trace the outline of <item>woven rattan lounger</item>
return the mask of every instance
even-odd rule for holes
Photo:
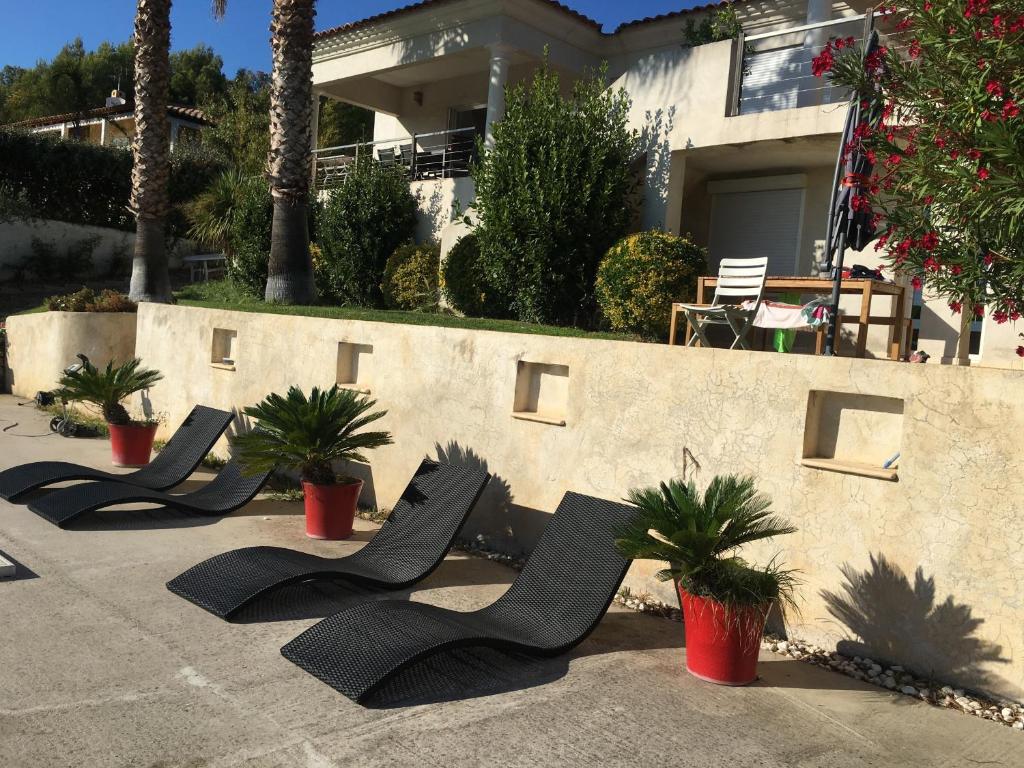
[[[358,703],[396,673],[414,663],[445,650],[471,646],[482,646],[541,655],[558,655],[580,643],[595,628],[606,611],[630,564],[616,552],[615,540],[621,528],[633,518],[635,507],[567,492],[524,568],[507,592],[492,605],[468,614],[421,603],[395,600],[365,602],[318,622],[282,648],[283,656]]]
[[[490,477],[487,472],[424,460],[386,521],[370,542],[354,554],[334,560],[288,549],[266,546],[245,548],[227,552],[200,563],[167,583],[171,591],[226,620],[256,598],[276,588],[302,581],[343,579],[390,589],[400,589],[423,579],[441,563],[460,529],[479,498]]]
[[[165,490],[181,483],[189,477],[232,421],[233,413],[198,405],[189,414],[167,444],[148,465],[132,473],[114,474],[72,463],[56,461],[34,462],[10,468],[0,473],[0,497],[11,501],[28,492],[58,482],[77,480],[99,480],[130,484],[156,490]]]
[[[120,504],[146,503],[206,516],[220,516],[225,515],[247,504],[259,491],[269,476],[269,472],[251,476],[244,475],[236,462],[229,462],[215,478],[198,490],[187,494],[173,495],[129,484],[106,481],[82,484],[56,490],[42,498],[29,503],[29,509],[56,525],[63,527],[76,518],[85,513]]]

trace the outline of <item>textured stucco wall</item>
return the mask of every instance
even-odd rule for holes
[[[112,271],[123,272],[130,269],[135,237],[135,233],[110,228],[90,226],[45,219],[13,219],[0,222],[0,279],[8,278],[19,268],[31,262],[34,256],[33,239],[52,246],[56,255],[62,257],[71,249],[88,240],[95,244],[91,255],[92,269],[95,274],[104,274]],[[169,247],[170,266],[175,269],[181,265],[181,257],[197,252],[195,244],[183,239],[177,239]]]
[[[55,388],[62,371],[76,360],[76,355],[81,352],[87,355],[94,364],[101,366],[112,360],[120,363],[135,356],[136,316],[130,313],[85,313],[47,312],[12,316],[7,319],[8,343],[8,370],[5,390],[23,397],[33,397],[39,390],[47,391]]]
[[[465,531],[511,550],[529,550],[566,489],[617,500],[631,488],[690,472],[701,485],[717,472],[751,473],[800,533],[750,549],[749,558],[762,563],[777,553],[800,572],[802,614],[789,620],[790,633],[856,652],[865,640],[871,653],[945,680],[1019,697],[1024,693],[1024,554],[1019,483],[1024,467],[1024,410],[1020,372],[679,347],[143,305],[140,309],[137,347],[145,362],[167,376],[150,394],[154,409],[169,416],[165,434],[198,402],[223,407],[243,406],[290,385],[330,385],[337,377],[339,341],[354,344],[360,353],[357,387],[369,389],[386,410],[396,443],[373,453],[364,502],[391,505],[423,455],[484,462],[496,477]],[[898,483],[802,466],[805,424],[811,390],[828,392],[816,444],[827,454],[836,435],[857,438],[835,444],[836,455],[874,462],[901,450]],[[565,427],[513,418],[517,370],[545,370],[538,399],[547,416],[565,419]],[[235,372],[210,366],[214,328],[235,331]],[[629,586],[671,600],[671,591],[650,578],[660,564],[638,561],[629,575]],[[520,362],[547,364],[548,368],[520,366]]]

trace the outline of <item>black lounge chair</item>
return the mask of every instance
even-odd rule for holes
[[[78,485],[56,490],[42,498],[29,503],[30,510],[62,528],[76,518],[85,513],[120,504],[143,503],[152,504],[205,516],[220,516],[225,515],[247,504],[259,491],[268,479],[270,472],[250,476],[244,475],[237,462],[230,462],[208,483],[198,490],[187,494],[174,495],[129,484],[103,481]]]
[[[266,546],[244,548],[224,553],[198,564],[166,583],[171,591],[226,620],[255,599],[277,588],[300,581],[344,579],[387,589],[400,589],[424,579],[441,563],[460,529],[479,498],[490,477],[487,472],[424,460],[386,521],[371,541],[354,554],[336,559],[324,558],[298,551]]]
[[[10,502],[29,492],[54,483],[76,480],[98,480],[129,484],[155,490],[166,490],[183,482],[189,477],[233,420],[233,413],[197,405],[186,418],[167,444],[148,465],[134,472],[123,474],[115,474],[72,463],[57,461],[34,462],[10,468],[0,473],[0,497]]]
[[[560,655],[582,641],[595,628],[607,610],[630,564],[616,551],[615,540],[621,528],[633,518],[636,507],[567,492],[524,568],[506,593],[492,605],[468,614],[421,603],[395,600],[366,602],[342,611],[318,623],[281,648],[283,656],[356,702],[363,701],[396,673],[421,660],[447,650],[475,646],[546,656]]]

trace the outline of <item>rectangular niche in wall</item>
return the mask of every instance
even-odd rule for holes
[[[340,386],[366,394],[370,393],[370,362],[373,349],[372,345],[343,342],[339,342],[337,352],[336,381]]]
[[[219,328],[214,328],[212,336],[211,364],[217,367],[229,370],[235,370],[235,366],[237,346],[237,331]]]
[[[568,397],[569,366],[518,361],[513,417],[561,426],[565,426]]]
[[[899,398],[819,390],[811,390],[809,394],[804,436],[802,464],[813,468],[859,475],[890,481],[898,481],[897,460],[892,459],[900,452],[903,428],[904,400]]]

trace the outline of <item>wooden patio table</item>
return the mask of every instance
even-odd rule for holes
[[[900,360],[906,328],[904,317],[906,302],[907,287],[890,282],[860,278],[849,278],[842,281],[841,293],[845,295],[861,295],[860,316],[844,316],[841,312],[837,320],[839,326],[845,323],[857,323],[858,329],[855,351],[855,357],[865,357],[868,331],[870,325],[894,326],[889,352],[889,359]],[[779,276],[766,278],[764,294],[798,293],[803,294],[831,294],[833,281],[827,278],[810,277]],[[718,280],[717,276],[703,276],[698,278],[696,304],[705,305],[709,289],[712,296]],[[871,315],[871,300],[876,295],[895,297],[890,316]],[[681,313],[681,304],[673,304],[672,309],[669,345],[675,344],[678,317]],[[825,337],[825,328],[817,330],[816,354],[822,353]],[[686,337],[687,344],[693,332],[688,326]]]

